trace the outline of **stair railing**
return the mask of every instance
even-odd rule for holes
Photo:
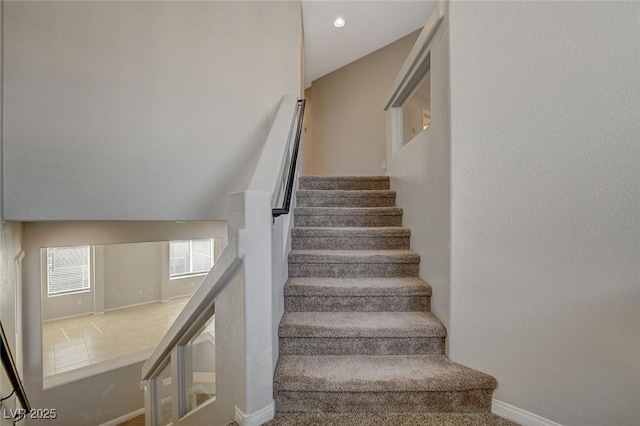
[[[12,387],[12,392],[8,395],[0,395],[1,400],[4,401],[14,395],[16,396],[20,404],[21,408],[14,411],[11,417],[15,417],[14,422],[24,417],[31,409],[29,401],[11,352],[10,347],[2,324],[0,321],[0,356],[3,368],[5,371],[8,377]],[[5,414],[10,411],[12,410],[5,410]]]
[[[297,125],[296,126],[295,140],[289,164],[289,171],[286,183],[286,188],[283,203],[281,208],[276,208],[272,209],[272,214],[274,218],[284,214],[288,214],[290,209],[294,183],[296,174],[298,155],[302,132],[302,126],[306,101],[303,99],[298,100],[296,116]]]
[[[147,426],[170,424],[195,425],[225,425],[234,420],[244,426],[260,425],[274,417],[273,374],[278,356],[277,326],[283,314],[282,290],[286,277],[286,251],[290,244],[291,214],[277,218],[273,214],[276,204],[284,198],[282,209],[289,211],[297,177],[296,166],[300,143],[304,103],[293,96],[286,96],[282,99],[247,191],[229,194],[228,223],[229,243],[218,260],[143,366],[141,387],[145,390],[145,419]],[[202,332],[213,328],[213,349],[204,356],[215,364],[215,371],[206,377],[215,377],[215,383],[205,392],[195,378],[199,373],[193,369],[193,351]],[[286,187],[282,182],[286,172],[288,176]]]

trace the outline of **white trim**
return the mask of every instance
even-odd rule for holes
[[[259,426],[266,422],[272,420],[275,416],[275,403],[273,400],[269,405],[251,414],[246,414],[241,411],[236,405],[235,410],[235,419],[236,423],[240,426]]]
[[[190,273],[178,275],[170,276],[170,281],[174,281],[179,280],[192,278],[201,276],[204,277],[208,274],[208,271],[204,271],[202,272]]]
[[[192,296],[193,294],[193,292],[189,293],[181,294],[169,297],[167,300],[161,300],[160,302],[164,303],[175,300],[184,298],[188,298]]]
[[[83,316],[92,316],[103,315],[107,312],[110,312],[125,309],[137,307],[157,303],[166,303],[173,300],[190,297],[193,294],[185,294],[183,295],[178,295],[171,297],[167,300],[162,300],[158,299],[154,300],[137,303],[136,304],[124,305],[120,307],[108,308],[101,312],[86,311],[87,312],[44,320],[41,322],[46,323],[70,319]]]
[[[492,412],[504,418],[518,423],[524,426],[563,426],[560,424],[517,407],[495,399],[492,399]]]
[[[45,320],[42,321],[43,324],[70,319],[85,316],[90,316],[94,314],[95,313],[91,310],[86,312],[66,316],[53,318]]]
[[[104,312],[109,312],[136,307],[142,306],[150,304],[158,303],[163,302],[159,299],[155,299],[155,300],[146,301],[132,304],[126,305],[110,308],[104,310]]]
[[[145,414],[145,409],[144,407],[142,408],[137,410],[123,415],[119,417],[106,422],[99,425],[100,426],[115,426],[119,425],[119,424],[129,420],[142,414]]]
[[[430,44],[439,27],[445,16],[447,6],[445,1],[440,0],[427,21],[422,31],[401,68],[395,80],[389,95],[388,100],[383,109],[386,111],[392,107],[397,107],[408,98],[415,89],[420,81],[415,81],[421,71],[423,65],[430,55]]]

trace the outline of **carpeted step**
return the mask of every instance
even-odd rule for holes
[[[289,312],[284,315],[279,327],[280,347],[280,354],[317,355],[443,355],[446,332],[444,325],[430,312]]]
[[[296,227],[386,227],[401,226],[403,209],[394,207],[377,207],[361,208],[353,207],[349,208],[329,207],[296,207],[294,213],[294,222]]]
[[[462,422],[478,420],[482,424],[491,424],[491,397],[497,383],[493,377],[451,362],[443,355],[446,333],[444,325],[430,313],[431,286],[418,278],[420,255],[409,250],[410,231],[401,227],[403,210],[395,207],[395,192],[389,190],[389,179],[377,177],[306,177],[300,180],[289,261],[289,279],[285,285],[285,314],[279,327],[280,354],[274,377],[275,402],[278,415],[318,413],[337,415],[335,422],[317,424],[401,424],[402,416],[413,416],[407,424],[419,424],[433,413],[454,413],[458,416],[479,416],[473,419],[455,417]],[[362,415],[383,416],[384,420],[355,418]],[[292,424],[305,424],[306,418],[300,418]],[[388,416],[397,413],[396,421]]]
[[[274,419],[264,424],[263,426],[340,426],[344,425],[353,426],[519,426],[516,423],[490,413],[368,413],[359,412],[355,413],[278,413]]]
[[[390,186],[390,178],[386,176],[303,176],[299,178],[299,189],[302,190],[389,190]]]
[[[317,249],[324,250],[328,249],[345,250],[364,250],[409,249],[410,241],[410,229],[400,227],[294,227],[292,231],[292,249]]]
[[[297,199],[297,206],[302,207],[391,207],[395,206],[395,199],[396,195],[395,191],[385,190],[298,190],[296,195]]]
[[[326,277],[330,278],[349,277],[403,277],[418,276],[420,257],[417,253],[407,250],[292,250],[289,255],[289,277]]]
[[[346,356],[324,355],[281,355],[276,368],[274,382],[277,412],[482,412],[489,413],[491,409],[491,396],[498,383],[493,377],[451,362],[443,355],[358,355]]]
[[[286,312],[305,311],[350,311],[354,312],[375,311],[430,311],[430,304],[431,288],[427,283],[416,277],[368,278],[290,278],[286,283],[284,289]]]

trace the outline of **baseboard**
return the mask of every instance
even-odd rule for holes
[[[236,423],[240,426],[259,426],[273,419],[275,415],[275,404],[273,400],[269,405],[255,412],[250,414],[246,414],[241,411],[237,406],[235,409],[235,419]]]
[[[497,415],[509,420],[516,422],[523,426],[563,426],[560,424],[517,407],[495,399],[492,399],[492,412]]]
[[[154,299],[156,300],[151,300],[132,304],[124,305],[106,309],[104,309],[104,312],[110,312],[131,308],[142,306],[156,303],[160,303],[162,301],[159,299]]]
[[[117,418],[101,424],[98,426],[116,426],[135,417],[145,413],[145,408],[142,408],[135,411],[121,416]]]
[[[90,316],[94,314],[94,312],[92,311],[87,311],[87,312],[69,315],[61,317],[53,318],[41,321],[44,325],[45,324],[53,322],[66,320],[85,316]]]
[[[163,302],[161,299],[147,301],[126,305],[105,309],[102,311],[94,312],[96,311],[91,311],[60,317],[44,320],[41,322],[46,323],[71,319],[84,316],[99,315],[103,315],[106,313],[115,311],[125,309]],[[185,297],[186,296],[179,296],[174,299]],[[174,298],[169,299],[173,300]]]

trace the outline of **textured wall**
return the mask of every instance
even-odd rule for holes
[[[0,217],[0,319],[19,370],[22,365],[22,350],[20,342],[22,336],[18,336],[21,329],[22,316],[18,304],[21,299],[21,264],[16,265],[16,260],[20,261],[20,256],[22,249],[22,223],[7,223]],[[0,426],[14,424],[11,420],[4,419],[3,410],[16,408],[16,396],[4,400],[0,412]],[[3,368],[0,368],[0,394],[3,398],[11,393],[12,387]],[[0,44],[3,44],[4,30],[3,8],[0,8]],[[0,103],[0,129],[4,118],[2,101]],[[0,147],[3,141],[3,132],[0,130]],[[0,81],[3,77],[3,68],[0,66]],[[3,87],[0,83],[0,97],[3,97]],[[0,165],[0,186],[2,182],[1,172],[3,168]]]
[[[396,206],[403,208],[403,225],[411,230],[411,249],[421,254],[420,271],[419,276],[433,286],[432,310],[448,327],[450,318],[449,279],[450,203],[449,195],[450,169],[449,134],[450,130],[449,115],[449,64],[448,23],[444,20],[431,43],[431,126],[417,135],[394,154],[390,132],[388,136],[388,162],[391,179],[391,188],[397,192]],[[391,122],[386,128],[391,132]]]
[[[640,425],[640,332],[640,178],[639,111],[640,87],[640,2],[450,2],[452,170],[451,313],[449,350],[452,359],[495,375],[500,383],[496,398],[564,425]]]
[[[391,86],[407,55],[419,33],[418,31],[314,81],[311,86],[312,108],[311,116],[313,125],[312,137],[307,139],[310,160],[305,173],[309,175],[380,175],[386,173],[381,167],[381,162],[386,160],[386,142],[385,137],[386,115],[383,109]]]
[[[300,93],[301,21],[299,2],[222,2],[75,2],[55,1],[47,2],[5,2],[4,85],[5,128],[4,153],[4,219],[17,220],[225,220],[226,194],[246,187],[269,130],[269,118],[275,111],[283,95]]]

